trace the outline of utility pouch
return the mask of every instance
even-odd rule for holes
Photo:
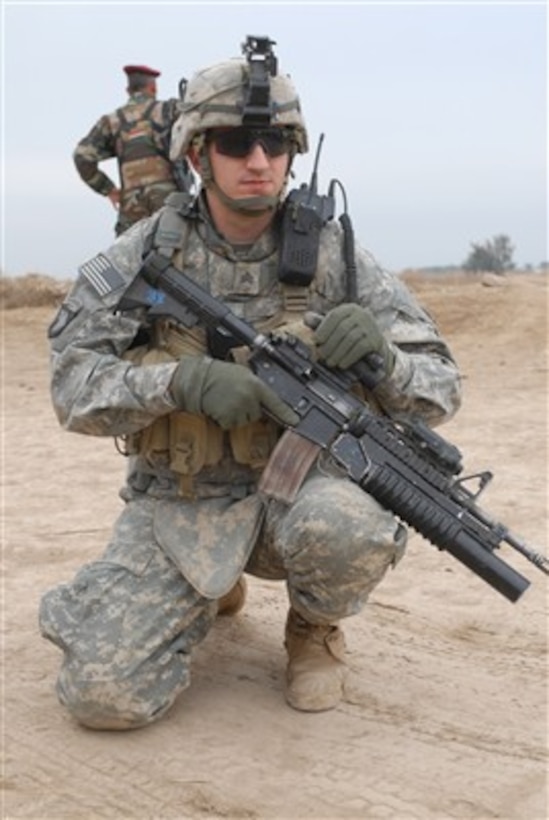
[[[128,437],[127,446],[128,455],[134,452],[139,453],[150,465],[159,466],[168,466],[170,451],[170,420],[167,415],[158,419],[138,433],[131,437]]]
[[[221,460],[223,453],[223,431],[217,426],[208,421],[206,417],[184,412],[177,412],[170,415],[169,445],[170,453],[170,468],[175,472],[181,475],[188,476],[196,475],[203,467],[214,465]]]
[[[233,456],[238,463],[248,465],[254,469],[261,469],[266,465],[278,439],[277,425],[269,420],[259,420],[253,423],[230,429],[230,440]]]

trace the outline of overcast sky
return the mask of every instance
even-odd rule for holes
[[[313,150],[295,162],[296,185],[309,178],[319,134],[325,133],[318,178],[321,194],[335,177],[344,185],[357,239],[390,269],[458,264],[466,258],[472,245],[502,233],[512,238],[517,264],[538,264],[547,258],[547,2],[543,2],[253,3],[30,2],[2,0],[3,209],[1,269],[6,276],[37,272],[64,278],[74,278],[78,265],[112,243],[115,214],[109,202],[86,187],[77,176],[71,157],[75,145],[101,115],[125,103],[124,64],[145,63],[163,72],[158,82],[160,98],[177,96],[178,79],[214,62],[239,55],[247,34],[268,36],[275,41],[280,70],[291,75],[300,94]],[[116,166],[107,162],[105,169],[116,176]]]

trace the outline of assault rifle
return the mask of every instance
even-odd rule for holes
[[[152,252],[147,257],[140,273],[122,296],[116,310],[122,311],[145,307],[150,318],[168,316],[190,328],[198,324],[205,326],[212,342],[209,349],[228,352],[233,346],[246,345],[250,351],[248,363],[253,372],[297,413],[300,422],[285,431],[272,454],[266,480],[260,484],[260,491],[286,501],[296,496],[297,488],[285,486],[287,476],[297,472],[304,476],[316,457],[323,452],[353,481],[439,549],[447,551],[510,601],[515,602],[531,584],[528,580],[494,553],[503,541],[519,552],[544,573],[549,575],[549,561],[479,509],[475,501],[493,475],[489,472],[458,479],[462,468],[460,451],[417,419],[397,419],[376,414],[351,389],[358,377],[353,372],[334,370],[312,360],[309,348],[296,337],[261,333],[212,296],[187,275],[174,267],[165,256]],[[466,486],[472,479],[479,479],[476,493]],[[380,380],[373,369],[371,385]],[[304,443],[304,447],[294,448],[295,441]]]

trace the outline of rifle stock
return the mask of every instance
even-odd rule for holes
[[[460,451],[418,420],[400,420],[375,414],[350,390],[357,377],[352,372],[332,370],[312,360],[308,348],[294,337],[283,338],[260,333],[159,254],[152,252],[146,259],[140,273],[122,297],[117,310],[146,307],[150,316],[171,316],[188,328],[200,322],[217,337],[217,348],[230,349],[231,345],[247,345],[250,350],[249,367],[281,398],[294,409],[300,419],[291,433],[308,441],[309,445],[289,454],[286,433],[280,440],[260,485],[260,491],[291,502],[317,453],[324,450],[349,478],[439,549],[447,551],[510,601],[516,602],[531,582],[494,553],[503,541],[518,551],[545,574],[549,574],[549,563],[546,557],[532,550],[499,523],[491,520],[474,502],[492,475],[488,472],[469,478],[457,478],[462,468]],[[472,478],[480,478],[480,489],[474,494],[465,484]],[[284,476],[292,475],[287,487]]]

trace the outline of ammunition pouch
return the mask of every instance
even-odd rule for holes
[[[279,437],[279,427],[270,420],[261,420],[229,430],[227,434],[213,421],[207,417],[182,411],[173,411],[140,431],[126,437],[124,452],[128,455],[139,455],[153,469],[157,467],[171,470],[179,476],[179,491],[182,496],[193,497],[193,480],[204,468],[214,466],[222,461],[227,443],[236,462],[258,471],[266,465]],[[156,336],[153,347],[139,347],[127,352],[125,358],[143,366],[177,360],[183,355],[197,355],[205,353],[205,335],[201,330],[183,331],[169,321],[160,321],[156,328]]]

